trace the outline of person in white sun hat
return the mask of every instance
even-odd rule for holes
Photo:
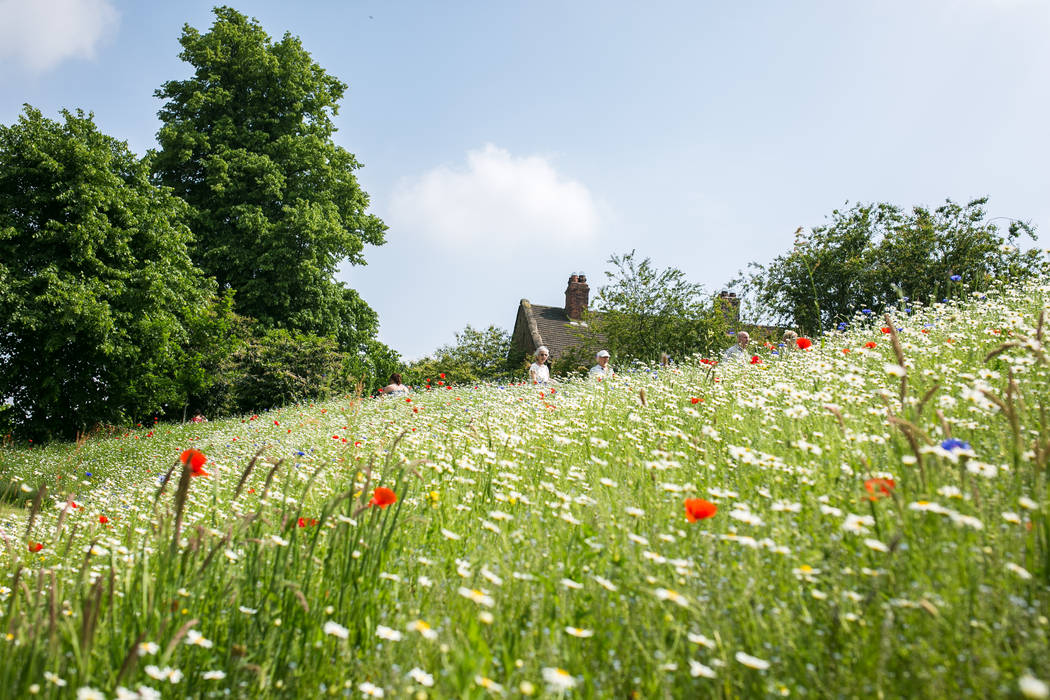
[[[596,355],[596,360],[597,364],[588,371],[591,377],[604,377],[614,374],[613,370],[609,363],[610,361],[610,353],[606,350],[600,350]]]

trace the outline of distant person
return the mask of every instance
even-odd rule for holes
[[[597,364],[589,370],[589,376],[594,377],[603,377],[610,376],[614,374],[613,370],[609,363],[610,361],[610,353],[606,350],[600,350],[596,355],[596,360]]]
[[[192,422],[197,423],[208,422],[208,419],[201,414],[200,412],[196,412],[192,419],[191,418]]]
[[[669,367],[673,363],[670,357],[667,352],[662,352],[660,359],[660,365],[663,367]]]
[[[549,368],[546,364],[550,352],[546,346],[539,346],[534,353],[534,361],[529,368],[529,380],[534,384],[546,384],[550,382],[550,375]]]
[[[724,360],[749,360],[747,348],[750,342],[750,336],[748,332],[740,330],[737,334],[737,343],[724,351],[723,356]]]
[[[798,334],[792,330],[788,330],[783,334],[782,341],[782,352],[785,353],[789,352],[797,348]]]
[[[409,387],[402,383],[402,377],[400,373],[393,373],[390,377],[389,384],[381,389],[381,391],[384,395],[391,396],[403,396],[409,394]]]

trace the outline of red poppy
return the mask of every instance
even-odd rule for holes
[[[32,553],[36,553],[42,550],[44,546],[42,543],[29,541],[28,546],[28,551]]]
[[[809,338],[801,337],[796,340],[797,347],[804,350],[812,346],[812,342]]]
[[[754,364],[753,365],[761,363],[761,359],[759,355],[755,355],[750,359],[750,364]]]
[[[313,518],[308,519],[303,517],[299,517],[297,523],[298,521],[298,527],[302,528],[317,525],[318,521]]]
[[[867,492],[870,494],[869,499],[874,500],[881,498],[890,496],[895,487],[895,481],[887,478],[873,478],[865,481],[864,486]]]
[[[100,524],[106,524],[110,521],[108,517],[104,515],[100,515],[98,519]]]
[[[201,452],[195,449],[188,449],[181,453],[180,460],[183,464],[189,464],[193,476],[209,476],[210,474],[203,470],[203,466],[207,461],[206,456]]]
[[[386,487],[377,487],[374,492],[372,499],[368,503],[369,506],[377,506],[381,508],[385,508],[397,501],[397,496],[394,491]]]
[[[703,400],[700,398],[696,397],[692,397],[690,400],[691,404],[695,405],[701,402]]]
[[[707,500],[696,498],[698,499],[685,499],[684,504],[687,518],[690,523],[694,522],[714,516],[717,511],[717,506]]]
[[[446,376],[445,373],[440,373],[439,376],[441,379],[445,379]]]
[[[874,341],[868,341],[865,345],[864,347],[867,348],[872,349],[878,346],[877,345]]]
[[[851,349],[849,348],[843,348],[842,351],[845,354],[847,354],[851,352]]]
[[[884,334],[888,334],[891,333],[891,328],[889,327],[882,327],[881,330]]]

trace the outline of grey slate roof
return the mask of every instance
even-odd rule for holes
[[[547,346],[551,353],[552,358],[560,357],[569,347],[577,345],[581,342],[575,333],[584,330],[577,325],[573,326],[563,307],[531,305],[531,311],[543,344]]]
[[[541,345],[547,346],[552,360],[560,358],[569,348],[583,344],[577,333],[587,330],[582,322],[571,320],[563,307],[532,304],[527,299],[521,299],[512,336],[512,354],[523,353],[531,355],[535,348]]]

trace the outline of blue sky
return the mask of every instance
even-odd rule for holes
[[[990,195],[989,216],[1024,218],[1038,226],[1040,248],[1050,247],[1050,132],[1045,126],[1050,99],[1050,4],[1041,0],[922,0],[754,2],[299,2],[247,0],[232,6],[258,19],[271,35],[296,34],[319,63],[350,86],[337,119],[337,140],[365,164],[358,177],[390,229],[386,245],[366,251],[367,267],[346,268],[341,276],[380,313],[380,338],[412,359],[450,341],[464,325],[512,327],[519,298],[560,305],[569,273],[586,271],[593,287],[601,283],[609,254],[635,249],[661,267],[673,265],[714,291],[751,261],[766,262],[790,247],[795,228],[816,226],[845,202],[890,201],[907,207]],[[141,153],[154,145],[159,103],[152,93],[162,82],[190,74],[177,57],[182,24],[208,29],[213,3],[100,0],[0,0],[0,122],[13,123],[25,102],[54,117],[62,106],[93,111],[101,128]]]

